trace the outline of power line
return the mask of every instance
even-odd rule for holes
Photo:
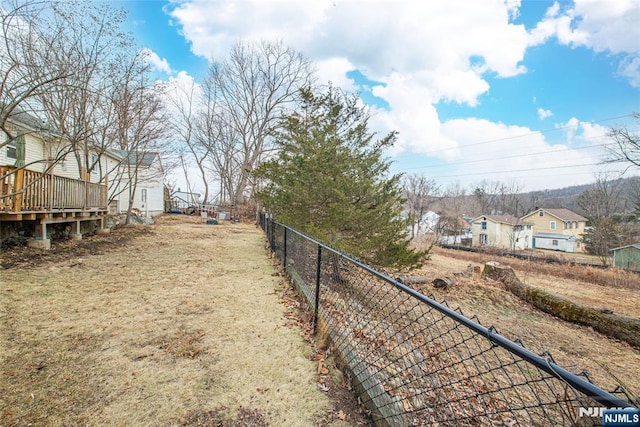
[[[423,166],[419,166],[399,169],[399,171],[404,171],[420,169],[431,167],[444,167],[461,165],[474,163],[478,163],[497,160],[502,160],[516,158],[521,158],[538,155],[553,154],[569,151],[573,151],[598,147],[603,147],[611,145],[616,145],[615,141],[614,143],[610,143],[598,144],[590,146],[586,146],[571,148],[566,148],[557,150],[543,151],[532,153],[512,155],[500,157],[495,157],[477,160],[471,160],[459,162],[446,163],[435,165]]]
[[[494,174],[513,173],[522,172],[537,171],[559,169],[574,168],[581,167],[602,165],[602,163],[584,163],[586,164],[567,165],[551,166],[536,168],[517,169],[513,170],[487,171],[483,171],[470,173],[449,175],[444,175],[434,176],[434,178],[447,178],[469,176],[481,175]],[[623,160],[618,160],[607,163],[609,164],[616,163],[623,163]]]
[[[464,148],[482,145],[514,139],[540,134],[546,134],[546,133],[579,127],[583,122],[575,124],[559,126],[551,129],[537,131],[533,131],[528,133],[499,138],[472,143],[449,148],[439,149],[420,154],[430,155],[453,150],[458,150]],[[630,113],[625,115],[587,122],[590,124],[594,124],[634,116]],[[395,157],[399,159],[403,157]],[[606,136],[605,134],[600,136]]]

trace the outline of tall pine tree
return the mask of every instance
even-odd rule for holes
[[[348,95],[330,86],[324,93],[318,94],[307,88],[301,90],[302,108],[283,118],[276,136],[277,154],[258,168],[255,175],[265,183],[258,195],[266,209],[273,213],[279,221],[311,235],[372,265],[388,267],[410,267],[418,265],[427,254],[410,249],[407,234],[407,223],[400,216],[403,204],[402,189],[399,184],[400,176],[389,174],[390,162],[383,158],[383,150],[393,144],[397,135],[394,131],[378,140],[368,128],[369,114],[356,97]]]

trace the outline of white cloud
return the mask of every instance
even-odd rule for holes
[[[324,82],[331,82],[333,86],[339,87],[347,91],[353,91],[357,89],[354,81],[347,77],[346,73],[355,69],[352,63],[347,58],[341,57],[336,57],[314,62],[315,64],[319,81]]]
[[[636,56],[628,56],[624,59],[621,62],[618,69],[618,74],[628,79],[631,86],[635,88],[640,87],[640,55]]]
[[[548,10],[543,20],[529,34],[529,44],[533,46],[544,43],[550,38],[555,37],[560,43],[574,47],[581,46],[601,52],[621,55],[622,59],[618,73],[622,76],[628,78],[633,87],[640,87],[640,26],[639,22],[640,12],[640,2],[636,0],[619,0],[613,1],[591,0],[575,0],[572,7],[562,10],[559,3],[555,3]]]
[[[586,123],[574,118],[565,126],[572,126],[573,140],[588,142],[589,146],[580,145],[575,147],[564,143],[550,143],[544,134],[522,126],[513,126],[474,118],[449,120],[443,123],[441,127],[442,133],[458,143],[458,156],[447,166],[447,170],[434,168],[424,171],[436,177],[443,176],[467,185],[489,176],[491,180],[506,181],[516,180],[526,186],[523,190],[528,191],[582,184],[593,180],[594,165],[601,163],[603,151],[598,144],[602,143],[602,127]]]
[[[203,0],[193,0],[188,2],[178,2],[171,14],[179,23],[195,54],[208,58],[223,56],[237,39],[278,39],[304,53],[322,67],[326,66],[332,81],[337,82],[339,78],[332,71],[338,71],[348,63],[372,80],[387,83],[392,76],[400,74],[419,85],[425,84],[424,78],[433,83],[431,96],[434,101],[443,100],[476,105],[478,96],[488,91],[488,85],[483,78],[483,73],[493,73],[504,78],[526,72],[521,63],[527,44],[527,34],[523,26],[511,24],[508,19],[516,13],[519,2],[491,0],[471,2],[460,0],[444,2],[405,2],[379,1],[367,3],[365,8],[360,1],[308,1],[302,2],[249,0],[238,2]]]
[[[600,125],[583,121],[573,117],[567,121],[568,122],[556,124],[556,128],[561,129],[568,144],[572,145],[593,146],[598,147],[610,140],[607,136],[609,129]]]
[[[147,62],[154,66],[157,70],[165,73],[171,75],[173,72],[168,62],[165,58],[160,58],[158,54],[150,49],[146,48],[142,50],[143,55],[145,55]]]
[[[553,114],[551,110],[546,110],[542,108],[538,107],[537,112],[539,119],[543,120],[552,116],[553,116]]]
[[[441,120],[435,105],[444,102],[462,104],[473,108],[490,89],[487,76],[509,78],[527,72],[523,60],[527,48],[544,43],[554,36],[563,44],[590,48],[598,52],[629,53],[638,48],[638,29],[633,27],[640,3],[635,0],[622,0],[614,2],[577,0],[575,4],[557,3],[549,9],[543,20],[530,32],[511,21],[519,14],[520,0],[378,1],[364,3],[356,0],[312,0],[301,2],[286,0],[247,0],[232,2],[221,0],[174,0],[170,13],[197,55],[213,59],[225,56],[232,44],[240,40],[270,39],[279,40],[305,54],[315,63],[321,83],[328,81],[347,90],[358,90],[357,83],[345,74],[357,69],[370,80],[382,83],[372,88],[372,94],[386,101],[388,108],[375,110],[370,123],[374,131],[385,134],[391,129],[400,131],[397,143],[390,153],[395,159],[413,157],[415,161],[435,160],[458,168],[459,175],[468,172],[468,167],[455,165],[469,159],[480,160],[472,166],[473,170],[497,171],[534,169],[554,165],[567,165],[567,173],[577,170],[568,166],[597,162],[596,150],[576,150],[567,145],[549,143],[543,135],[525,127],[514,126],[477,119]],[[553,179],[556,169],[532,173],[531,189],[551,188],[583,182],[591,178],[576,173],[560,183]],[[575,128],[565,135],[571,143],[592,139],[598,129],[576,119]],[[619,74],[631,78],[638,75],[640,60],[628,59],[620,66]],[[552,110],[537,108],[539,119],[553,116]],[[497,179],[514,178],[500,174]]]

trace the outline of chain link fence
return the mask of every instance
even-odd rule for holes
[[[273,252],[282,261],[286,271],[314,312],[316,333],[329,339],[354,386],[361,401],[370,411],[377,425],[402,426],[534,426],[601,425],[600,409],[631,407],[630,400],[621,387],[610,393],[595,386],[587,378],[575,375],[555,364],[550,354],[538,355],[525,348],[522,342],[509,340],[481,324],[477,318],[468,318],[445,303],[439,303],[347,256],[262,214],[261,223]]]

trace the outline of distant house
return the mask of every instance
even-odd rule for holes
[[[440,237],[439,241],[443,244],[454,245],[470,245],[472,241],[472,218],[458,217],[449,217],[441,216],[438,225]]]
[[[584,251],[584,246],[581,242],[582,236],[585,230],[587,219],[567,209],[538,209],[522,217],[522,220],[532,222],[534,231],[532,246],[535,248],[557,250],[567,252],[580,252]]]
[[[533,223],[510,215],[483,215],[473,219],[471,224],[472,242],[472,246],[481,247],[487,246],[511,250],[522,250],[530,247],[533,236]]]
[[[620,247],[612,249],[611,252],[613,252],[613,265],[615,266],[634,271],[640,271],[640,243],[637,243],[629,245]]]
[[[111,151],[121,158],[118,170],[117,179],[113,181],[109,189],[110,195],[110,212],[115,213],[128,211],[131,189],[133,193],[132,208],[147,216],[155,216],[163,213],[165,209],[164,194],[164,172],[159,153],[153,152],[128,152],[120,150]]]

